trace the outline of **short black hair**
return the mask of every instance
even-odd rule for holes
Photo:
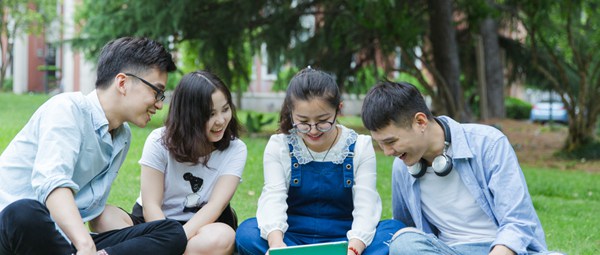
[[[109,42],[102,49],[98,59],[97,68],[97,73],[96,88],[107,88],[110,84],[112,79],[120,72],[145,73],[148,69],[155,68],[163,72],[171,72],[176,70],[171,54],[165,49],[163,45],[153,40],[146,38],[126,37],[122,37]]]
[[[385,80],[378,83],[368,91],[363,102],[361,115],[364,126],[371,131],[376,131],[391,124],[395,124],[396,126],[405,128],[410,126],[416,113],[421,112],[425,114],[428,119],[432,120],[433,116],[426,104],[419,90],[412,84],[405,82],[393,82]]]

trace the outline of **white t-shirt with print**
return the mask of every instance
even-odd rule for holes
[[[214,150],[211,154],[206,168],[202,163],[195,165],[187,162],[182,163],[175,160],[162,143],[162,134],[166,128],[162,127],[151,132],[146,141],[139,164],[153,168],[165,174],[165,178],[162,209],[165,217],[180,221],[188,221],[200,207],[206,204],[219,177],[225,175],[233,175],[241,178],[244,168],[247,156],[247,149],[245,144],[239,139],[232,140],[229,147],[223,151]],[[141,193],[136,202],[142,205]]]

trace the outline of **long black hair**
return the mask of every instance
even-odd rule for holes
[[[206,165],[213,149],[224,150],[229,147],[231,141],[239,136],[240,126],[236,116],[236,111],[232,99],[231,93],[220,78],[213,74],[207,71],[195,71],[188,74],[183,77],[174,91],[169,110],[165,123],[165,131],[163,135],[163,142],[169,151],[178,162],[190,162],[196,164],[200,163],[200,158],[203,157],[202,164]],[[213,143],[209,142],[206,132],[206,126],[210,118],[213,109],[212,94],[217,91],[222,92],[225,96],[230,107],[232,116],[226,128],[222,139]]]

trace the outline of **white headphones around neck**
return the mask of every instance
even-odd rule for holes
[[[444,143],[444,148],[442,154],[435,157],[432,163],[432,168],[435,174],[442,177],[448,175],[451,171],[453,167],[452,160],[447,154],[447,151],[451,143],[451,139],[450,130],[447,123],[443,120],[436,117],[433,117],[435,121],[442,126],[444,133],[445,140]],[[426,172],[428,164],[426,160],[422,158],[421,160],[412,166],[408,166],[408,171],[413,177],[418,178],[422,177]]]

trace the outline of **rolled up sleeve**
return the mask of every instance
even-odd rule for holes
[[[51,112],[56,113],[51,115],[47,114],[40,117],[37,132],[38,139],[37,150],[32,172],[32,187],[36,195],[38,201],[44,204],[48,196],[54,189],[61,187],[70,188],[75,193],[79,191],[79,186],[72,180],[74,169],[80,149],[82,137],[81,129],[76,125],[78,117],[78,111],[74,111],[74,105],[55,104],[47,106],[54,109],[49,109],[45,112]]]

